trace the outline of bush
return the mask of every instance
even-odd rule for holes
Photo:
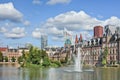
[[[21,55],[18,59],[18,60],[19,65],[22,61],[23,63],[23,59]]]
[[[54,67],[58,66],[56,67],[59,67],[61,66],[61,62],[57,61],[51,61],[52,66]],[[55,66],[53,66],[54,63]]]
[[[3,55],[1,51],[0,53],[0,62],[4,61],[3,60]]]
[[[5,62],[8,62],[8,58],[9,57],[5,56]]]
[[[49,61],[48,57],[45,57],[43,60],[42,66],[47,67],[51,66],[50,65],[50,59]]]
[[[12,59],[12,62],[15,62],[16,58],[15,60],[15,57],[12,57],[11,61]]]

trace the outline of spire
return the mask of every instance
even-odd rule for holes
[[[78,43],[78,36],[76,34],[75,43]]]
[[[82,34],[80,34],[80,42],[82,42]]]

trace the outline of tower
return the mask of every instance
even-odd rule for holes
[[[43,48],[47,47],[47,41],[48,43],[47,35],[41,35],[41,49],[45,49]]]
[[[80,34],[80,38],[79,41],[82,42],[82,34]]]
[[[76,34],[75,43],[76,44],[78,44],[78,36]]]
[[[104,37],[103,36],[103,27],[101,26],[95,26],[94,29],[94,38]]]

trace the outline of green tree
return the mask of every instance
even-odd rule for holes
[[[23,49],[22,54],[22,58],[25,59],[25,51]]]
[[[108,51],[108,48],[106,47],[104,51],[104,56],[107,60]]]
[[[15,62],[16,58],[15,60],[15,57],[13,57],[11,58],[12,62]]]
[[[24,61],[23,60],[22,56],[21,55],[19,58],[18,56],[18,62],[19,64]]]
[[[47,51],[41,50],[40,49],[36,47],[30,46],[29,48],[29,52],[25,53],[27,52],[22,51],[22,55],[23,53],[22,57],[19,57],[18,59],[19,63],[22,62],[23,62],[23,66],[27,66],[35,64],[33,65],[40,65],[46,67],[50,66],[51,61],[50,61],[47,53],[45,52]],[[56,62],[57,65],[61,65],[60,64]]]
[[[103,58],[102,61],[102,65],[106,65],[106,59]]]
[[[28,63],[37,64],[37,65],[40,64],[41,56],[41,52],[38,48],[31,46],[30,51],[29,49],[29,54],[27,60]]]
[[[104,50],[102,57],[102,65],[105,66],[106,66],[107,62],[108,50],[107,46]]]
[[[33,52],[33,46],[30,46],[29,51],[29,56],[27,61],[29,62],[27,63],[32,63],[31,60],[32,62]]]
[[[5,62],[8,62],[8,57],[6,55],[4,59],[5,59]]]
[[[3,55],[1,51],[0,53],[0,62],[4,61],[3,60]]]
[[[49,67],[50,65],[50,61],[48,57],[44,57],[42,65],[45,67]]]

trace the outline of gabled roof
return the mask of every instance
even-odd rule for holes
[[[6,51],[7,49],[7,47],[0,47],[0,51],[3,52],[1,51]]]

